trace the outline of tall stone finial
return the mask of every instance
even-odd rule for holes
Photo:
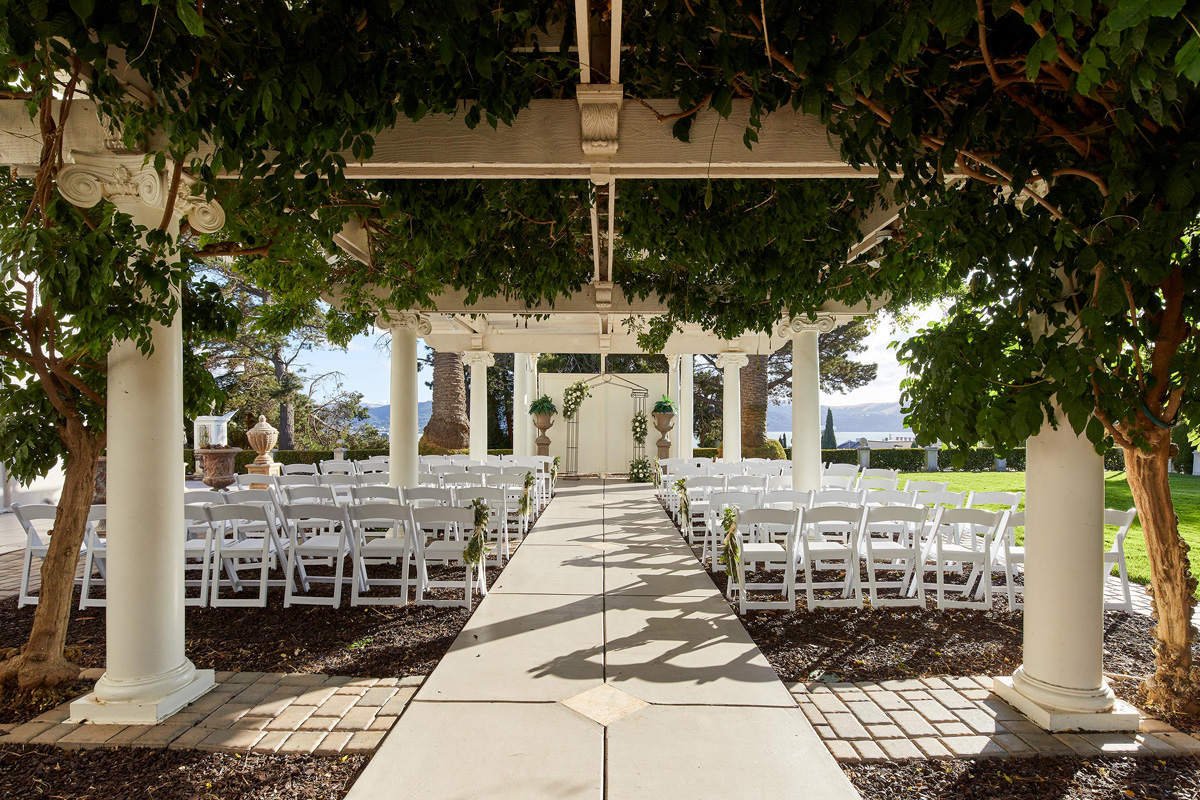
[[[269,465],[273,463],[271,452],[278,442],[279,431],[268,423],[265,416],[260,415],[257,424],[247,431],[247,438],[251,446],[258,454],[253,463],[260,465]]]

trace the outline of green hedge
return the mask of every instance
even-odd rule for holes
[[[898,448],[894,449],[873,449],[870,454],[870,468],[895,469],[906,472],[915,472],[924,471],[926,464],[926,451],[922,448]]]
[[[698,458],[714,458],[717,454],[717,448],[713,447],[693,447],[693,457]]]

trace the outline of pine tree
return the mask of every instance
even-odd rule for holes
[[[822,449],[836,449],[838,445],[834,427],[832,409],[827,409],[827,413],[824,430],[822,436]]]

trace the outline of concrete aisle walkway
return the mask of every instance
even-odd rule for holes
[[[385,740],[348,795],[348,800],[484,798],[655,798],[858,798],[846,778],[644,484],[590,482],[561,484],[559,494]]]

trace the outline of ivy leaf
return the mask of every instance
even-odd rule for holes
[[[205,36],[205,30],[203,20],[196,4],[187,0],[177,0],[177,14],[180,20],[189,33],[197,37],[201,37]]]
[[[1190,80],[1193,84],[1200,83],[1200,37],[1193,35],[1176,53],[1174,64],[1177,73]]]
[[[94,9],[94,0],[70,0],[70,5],[72,9],[80,19],[86,21],[92,13]]]

